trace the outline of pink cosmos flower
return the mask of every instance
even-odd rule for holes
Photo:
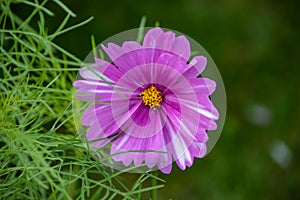
[[[197,56],[190,58],[191,53],[189,40],[183,36],[176,37],[172,31],[165,32],[159,28],[152,28],[147,32],[141,45],[134,41],[125,41],[121,47],[110,42],[106,47],[102,45],[103,49],[113,62],[109,62],[96,58],[96,64],[89,67],[83,67],[80,71],[80,76],[84,79],[75,81],[73,85],[77,88],[77,98],[93,102],[82,115],[82,124],[88,127],[86,138],[95,148],[102,148],[110,144],[110,154],[114,162],[121,162],[124,166],[145,164],[149,168],[156,167],[164,173],[170,173],[172,169],[172,162],[175,161],[181,170],[192,165],[195,157],[200,158],[206,154],[207,130],[214,130],[218,127],[215,122],[219,117],[219,113],[210,100],[210,95],[214,92],[216,85],[214,81],[203,77],[197,78],[206,67],[207,59],[203,56]]]

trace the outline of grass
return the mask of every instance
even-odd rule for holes
[[[162,187],[163,180],[150,173],[146,173],[139,175],[129,175],[122,171],[116,172],[110,172],[99,160],[95,160],[88,152],[77,135],[73,120],[72,103],[72,84],[80,67],[84,62],[55,43],[55,38],[64,33],[75,30],[91,21],[92,17],[72,26],[67,26],[70,18],[77,16],[70,9],[59,0],[52,1],[2,0],[0,4],[0,98],[0,183],[0,199],[139,199],[145,197],[150,197],[151,192]],[[47,26],[47,19],[55,18],[55,12],[48,7],[57,7],[65,12],[65,17],[54,31],[50,32]],[[19,16],[15,9],[24,7],[32,11],[25,17]],[[156,193],[152,192],[154,200]]]

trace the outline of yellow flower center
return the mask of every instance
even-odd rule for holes
[[[160,106],[163,99],[162,97],[162,93],[158,90],[157,89],[155,86],[152,86],[147,89],[146,89],[138,96],[142,97],[143,102],[144,104],[149,106],[150,108],[154,108],[154,109]]]

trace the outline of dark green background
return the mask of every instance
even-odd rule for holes
[[[299,1],[261,1],[257,0],[251,1],[236,0],[224,1],[219,0],[215,1],[180,0],[172,1],[114,1],[73,1],[64,1],[77,15],[70,24],[81,21],[93,15],[95,19],[86,26],[58,37],[56,42],[82,59],[91,51],[90,35],[94,35],[98,44],[107,38],[122,31],[138,27],[141,17],[147,16],[147,26],[154,26],[155,22],[159,21],[161,27],[173,29],[186,34],[200,43],[210,54],[221,72],[227,93],[227,116],[223,132],[217,144],[211,153],[203,159],[196,160],[194,165],[185,171],[180,171],[176,166],[171,175],[160,175],[166,181],[166,187],[158,191],[159,199],[279,199],[300,199],[300,181],[299,158],[300,154],[299,129],[300,110],[299,101],[300,92],[299,39],[300,5]],[[270,155],[270,150],[276,142],[283,143],[289,148],[291,157],[290,162],[283,160],[287,167],[282,167],[274,161]],[[49,28],[58,26],[64,16],[60,16],[61,11],[56,10],[56,21],[50,21]],[[258,105],[264,107],[269,113],[270,119],[263,118],[264,110],[260,112],[253,109]],[[251,118],[261,118],[267,122],[261,125],[255,124]],[[52,10],[58,8],[54,5]]]

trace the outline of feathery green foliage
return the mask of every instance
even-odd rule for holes
[[[151,174],[129,175],[124,172],[111,172],[99,161],[93,159],[77,136],[73,120],[72,106],[72,84],[79,68],[83,64],[81,60],[53,42],[56,37],[92,21],[92,17],[78,24],[67,26],[69,19],[76,16],[68,7],[58,0],[53,1],[1,0],[0,6],[0,117],[0,199],[7,199],[138,199],[148,192],[163,187],[155,183],[164,181]],[[47,19],[53,17],[55,13],[50,9],[48,5],[62,10],[65,14],[65,18],[51,34],[47,27]],[[25,17],[19,16],[17,12],[18,5],[32,11]],[[128,176],[134,180],[128,185]]]

